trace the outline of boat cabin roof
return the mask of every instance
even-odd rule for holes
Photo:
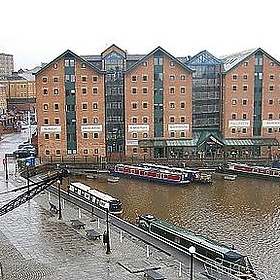
[[[229,259],[236,260],[246,257],[246,255],[231,247],[206,237],[180,227],[173,225],[166,221],[148,214],[143,216],[142,217],[151,223],[159,227],[167,228],[170,231],[184,238],[191,240],[200,245],[222,253],[226,255]]]

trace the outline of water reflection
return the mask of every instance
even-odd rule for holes
[[[248,254],[255,268],[266,273],[268,279],[280,279],[280,269],[278,262],[280,251],[279,219],[280,213],[280,195],[279,183],[269,181],[240,178],[234,181],[226,181],[221,178],[217,177],[212,185],[203,185],[193,184],[183,187],[154,183],[143,181],[121,179],[121,181],[115,184],[86,179],[80,180],[91,186],[121,199],[123,203],[125,219],[134,222],[138,214],[151,213],[175,224],[221,241],[227,244],[232,244],[237,248]]]

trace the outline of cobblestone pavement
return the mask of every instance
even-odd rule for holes
[[[70,280],[85,279],[103,280],[110,279],[115,280],[144,279],[144,269],[157,267],[159,272],[169,279],[189,279],[189,267],[183,267],[179,272],[179,264],[170,257],[157,249],[147,246],[141,241],[125,233],[121,233],[119,229],[111,226],[111,253],[106,255],[106,248],[99,239],[91,240],[86,237],[84,229],[75,229],[71,226],[69,221],[77,218],[86,223],[86,229],[93,228],[102,233],[107,228],[104,220],[93,219],[89,214],[83,212],[67,202],[63,202],[62,218],[60,221],[57,215],[50,212],[49,201],[57,205],[57,197],[45,191],[29,202],[0,217],[0,238],[1,242],[0,249],[0,279],[9,280],[28,279],[42,279],[47,280],[66,279]],[[23,178],[10,176],[9,183],[6,183],[4,173],[0,171],[0,206],[16,195],[15,193],[2,194],[4,192],[27,184]]]

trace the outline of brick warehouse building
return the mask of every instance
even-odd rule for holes
[[[251,50],[218,59],[206,51],[201,52],[194,57],[176,58],[160,47],[145,55],[130,55],[113,44],[100,55],[79,56],[68,50],[49,63],[36,73],[37,109],[39,157],[59,157],[67,155],[109,157],[116,154],[129,156],[136,155],[151,157],[165,157],[174,156],[179,157],[187,154],[200,152],[203,156],[215,156],[234,150],[241,154],[246,150],[258,156],[263,150],[270,150],[278,146],[280,103],[275,97],[280,88],[280,63],[261,49]]]

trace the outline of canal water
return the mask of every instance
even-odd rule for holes
[[[264,273],[269,280],[280,279],[280,192],[279,183],[265,180],[243,178],[239,177],[234,181],[225,181],[222,176],[214,175],[214,181],[212,185],[192,184],[182,187],[136,180],[121,179],[118,183],[109,183],[104,179],[77,179],[95,188],[121,199],[123,203],[124,212],[123,217],[133,223],[139,214],[149,213],[162,218],[187,229],[214,239],[229,245],[233,245],[237,249],[247,254],[252,264],[259,273]]]

